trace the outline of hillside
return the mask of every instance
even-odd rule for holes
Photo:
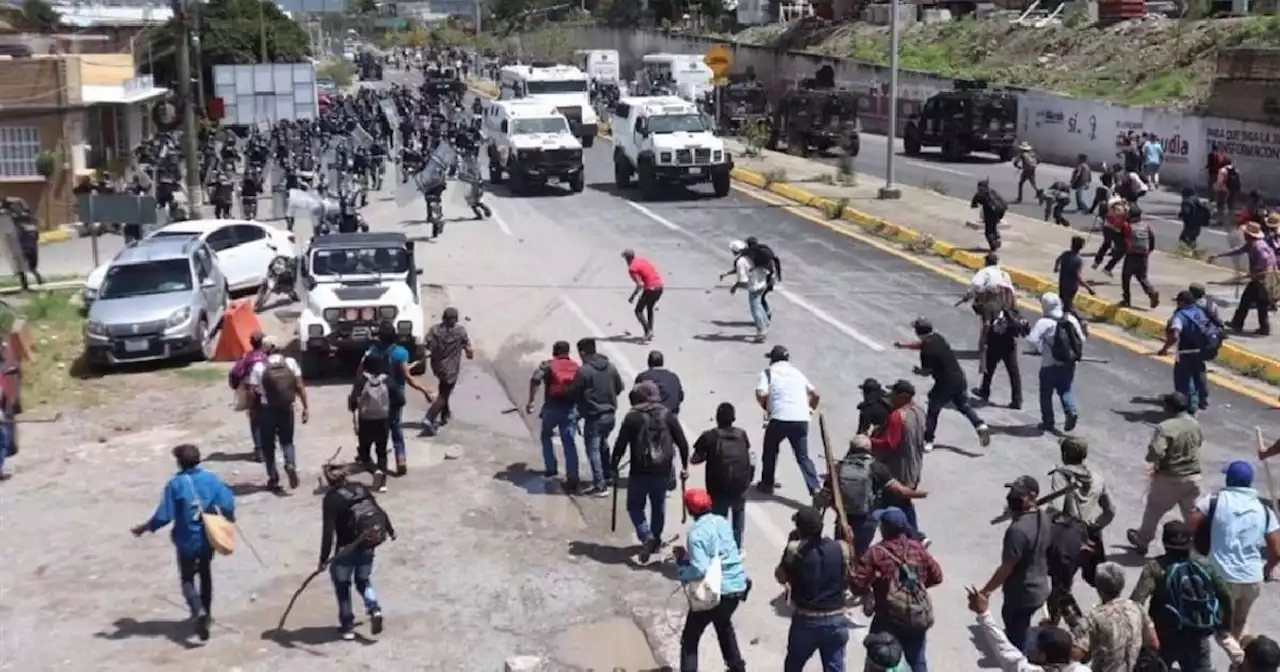
[[[1280,46],[1280,15],[1210,20],[1176,20],[1153,18],[1105,27],[1067,27],[1074,22],[1069,12],[1065,23],[1036,28],[994,19],[911,25],[901,31],[900,67],[952,77],[978,78],[1005,85],[1042,89],[1127,104],[1192,108],[1206,98],[1219,50],[1237,46]],[[742,43],[845,57],[881,64],[888,64],[889,27],[860,24],[829,24],[815,18],[789,25],[752,28],[732,37]]]

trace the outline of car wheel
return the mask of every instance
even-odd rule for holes
[[[580,170],[569,179],[569,186],[572,193],[580,193],[584,190],[585,182],[584,173]]]
[[[631,174],[630,166],[623,161],[615,158],[614,165],[615,186],[619,189],[624,189],[630,186]]]
[[[207,318],[202,315],[198,321],[193,335],[193,339],[196,343],[198,347],[193,356],[194,361],[200,362],[211,360],[214,355],[214,348],[216,348],[216,341],[211,342],[209,335],[209,327]]]
[[[712,181],[715,197],[722,198],[728,196],[730,189],[730,183],[731,179],[728,171],[714,173],[712,177]]]
[[[656,177],[652,166],[645,164],[641,164],[638,173],[638,181],[642,196],[646,200],[655,200],[658,195],[658,187]]]

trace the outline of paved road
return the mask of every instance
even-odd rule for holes
[[[767,348],[749,343],[745,299],[716,286],[715,275],[730,264],[727,241],[752,235],[778,243],[787,267],[787,283],[777,297],[770,344],[785,344],[822,394],[837,452],[854,430],[859,383],[869,375],[886,382],[908,377],[915,358],[890,346],[910,336],[909,320],[926,314],[959,350],[972,350],[973,315],[951,306],[961,288],[901,259],[843,237],[735,191],[729,198],[635,203],[612,188],[608,142],[586,152],[589,188],[579,196],[557,193],[517,198],[498,190],[490,199],[497,216],[488,222],[455,221],[440,242],[424,245],[425,281],[446,287],[516,406],[523,404],[529,372],[555,340],[595,336],[604,340],[603,350],[629,380],[641,369],[649,348],[664,350],[669,367],[683,377],[689,400],[680,414],[691,435],[710,426],[716,404],[727,400],[739,407],[740,423],[758,444],[761,437],[751,393]],[[966,661],[955,669],[976,669],[980,656],[971,642],[962,586],[985,581],[997,562],[1000,531],[984,522],[1001,511],[1002,484],[1025,472],[1044,478],[1056,460],[1055,440],[1037,433],[1035,369],[1039,360],[1022,357],[1028,411],[991,407],[979,411],[997,434],[989,449],[981,449],[971,428],[954,411],[942,415],[937,450],[928,459],[924,484],[932,493],[919,510],[948,578],[934,593],[939,617],[930,639],[930,658]],[[1169,388],[1170,368],[1100,341],[1089,344],[1089,354],[1111,361],[1081,371],[1082,423],[1079,432],[1093,441],[1093,465],[1112,483],[1120,514],[1107,539],[1117,545],[1140,515],[1144,489],[1142,456],[1155,415],[1148,398]],[[797,505],[807,498],[792,456],[780,459],[778,494],[748,504],[747,564],[758,590],[735,619],[753,667],[779,669],[785,651],[786,621],[773,602],[778,593],[769,576]],[[1269,413],[1246,398],[1215,389],[1213,410],[1205,414],[1207,483],[1221,485],[1217,471],[1226,461],[1252,454],[1254,425],[1266,425]],[[630,286],[618,253],[628,246],[656,261],[669,285],[658,312],[656,341],[645,347],[629,340],[639,329],[625,301]],[[669,653],[676,642],[664,593],[649,596],[655,615],[650,633]],[[589,525],[607,528],[608,500],[580,502]],[[1271,630],[1280,624],[1280,614],[1265,596],[1254,629]],[[703,642],[702,663],[713,670],[720,662],[713,642]],[[993,399],[1004,402],[1009,395],[1004,377],[997,379]],[[668,537],[676,531],[678,504],[668,506]],[[600,562],[624,562],[615,553],[595,549]],[[539,476],[529,474],[528,489],[542,492]],[[422,225],[410,222],[382,224],[411,231]],[[540,469],[540,456],[529,453],[529,469]],[[1120,556],[1124,564],[1136,567],[1137,557]],[[922,397],[929,381],[915,379]],[[1079,596],[1086,605],[1093,602],[1082,587]],[[862,658],[851,646],[851,665]],[[816,439],[809,452],[820,461]],[[691,483],[703,482],[696,468]]]

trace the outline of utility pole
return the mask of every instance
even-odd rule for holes
[[[267,30],[265,22],[265,0],[259,0],[260,41],[261,58],[260,62],[263,64],[269,63],[267,47]]]
[[[195,101],[192,90],[189,18],[186,11],[186,0],[175,0],[174,6],[176,31],[177,65],[179,96],[182,102],[183,126],[183,148],[188,198],[191,218],[199,219],[199,206],[202,202],[199,169],[199,142],[194,105]]]

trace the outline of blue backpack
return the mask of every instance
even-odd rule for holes
[[[1201,637],[1217,633],[1222,628],[1222,616],[1219,602],[1210,573],[1204,566],[1193,560],[1185,560],[1171,564],[1165,569],[1164,588],[1168,599],[1165,608],[1172,617],[1179,631]]]
[[[1204,310],[1197,306],[1193,305],[1178,309],[1175,314],[1181,318],[1182,326],[1178,347],[1179,351],[1198,350],[1207,361],[1215,358],[1222,343],[1222,330],[1210,320]]]

